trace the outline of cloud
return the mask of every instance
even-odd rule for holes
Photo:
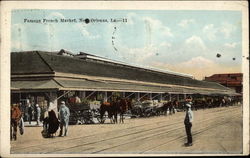
[[[62,14],[58,12],[53,12],[49,14],[46,18],[51,19],[58,18],[62,19],[65,19],[65,16]]]
[[[178,26],[183,27],[181,28],[186,28],[191,24],[195,23],[195,20],[193,19],[183,19],[185,20],[181,20],[179,24],[178,22]]]
[[[222,34],[224,34],[225,38],[229,38],[231,35],[236,29],[236,27],[232,24],[228,24],[230,23],[223,22],[221,25],[220,29],[219,29]]]
[[[190,68],[202,68],[211,67],[209,66],[216,64],[211,60],[207,59],[201,56],[197,56],[199,57],[195,57],[188,61],[180,63],[181,67]]]
[[[206,48],[206,47],[203,41],[199,36],[194,35],[189,38],[185,40],[186,47],[190,49],[190,50],[194,49],[192,50],[196,49],[201,50],[205,50]]]
[[[122,53],[122,56],[128,61],[133,63],[137,63],[141,64],[145,63],[145,61],[149,59],[153,56],[158,52],[158,48],[157,47],[153,45],[148,45],[150,46],[146,46],[141,48],[131,48],[124,46],[120,46],[121,53],[122,52],[126,52],[126,54],[124,53]]]
[[[238,42],[234,42],[232,43],[225,43],[224,46],[230,48],[234,48],[240,43]]]
[[[160,43],[159,47],[165,47],[166,48],[167,47],[168,48],[172,46],[171,43],[165,42],[161,42],[163,43]]]
[[[224,22],[220,24],[222,25],[221,26],[215,27],[214,24],[209,24],[204,26],[202,30],[203,32],[207,37],[210,41],[216,40],[216,37],[221,35],[218,34],[221,33],[226,38],[227,38],[231,37],[232,33],[236,30],[236,26],[232,25],[234,24],[231,24]]]
[[[161,34],[169,37],[173,37],[173,33],[171,31],[169,27],[163,25],[162,22],[156,19],[155,19],[148,17],[143,17],[143,19],[145,23],[146,26],[147,24],[150,30],[151,28],[151,31],[161,33]]]
[[[89,39],[96,39],[100,38],[100,35],[95,35],[91,34],[88,30],[89,25],[84,24],[86,23],[81,24],[79,23],[74,25],[77,27],[75,28],[79,29],[82,35],[83,36]]]
[[[205,35],[206,35],[208,39],[212,41],[216,39],[216,35],[218,31],[218,28],[216,28],[215,29],[214,24],[207,24],[209,25],[205,25],[202,30]]]
[[[131,12],[129,13],[128,13],[126,17],[127,17],[128,21],[127,24],[130,25],[134,25],[135,24],[135,20],[136,22],[139,18],[140,17],[136,14],[132,12]]]
[[[241,72],[241,66],[236,65],[232,65],[232,66],[218,64],[216,63],[212,60],[210,60],[201,56],[197,56],[199,57],[190,58],[192,59],[180,63],[170,64],[169,63],[157,62],[151,63],[152,67],[156,67],[165,70],[170,70],[176,72],[184,73],[193,75],[196,79],[200,79],[200,80],[204,79],[205,76],[210,76],[214,74],[221,73],[230,73]]]

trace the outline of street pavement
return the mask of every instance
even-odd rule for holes
[[[126,118],[124,124],[111,124],[108,119],[104,124],[74,125],[69,126],[69,132],[67,137],[58,137],[59,129],[54,138],[43,138],[41,134],[42,127],[36,126],[26,126],[24,135],[18,135],[17,141],[11,141],[11,153],[18,154],[101,154],[157,154],[161,155],[168,154],[238,154],[242,153],[242,143],[243,139],[242,132],[242,106],[232,106],[230,107],[225,107],[209,109],[194,111],[194,120],[192,129],[193,139],[193,146],[189,147],[185,147],[184,144],[186,140],[185,128],[183,122],[185,116],[185,112],[178,112],[170,116],[161,116],[146,118],[138,118],[132,119]]]

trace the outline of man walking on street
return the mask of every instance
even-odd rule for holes
[[[70,112],[68,107],[66,106],[64,101],[62,101],[60,107],[59,111],[60,127],[60,132],[59,136],[63,136],[67,136],[68,127],[69,121]],[[64,135],[63,134],[63,127],[64,129]]]
[[[187,139],[187,143],[185,143],[185,146],[192,146],[192,136],[191,131],[193,119],[194,117],[193,118],[193,113],[191,109],[192,104],[191,100],[192,101],[191,97],[187,97],[185,107],[186,105],[186,115],[184,121],[186,131]]]
[[[41,109],[37,103],[36,106],[36,118],[37,124],[39,127],[40,123]]]

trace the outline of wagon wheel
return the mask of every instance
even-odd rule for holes
[[[99,123],[103,124],[105,122],[106,118],[104,115],[102,119],[101,119],[100,115],[97,115],[96,117]]]
[[[92,117],[97,119],[98,122],[102,124],[104,123],[106,118],[105,117],[104,115],[102,120],[101,118],[100,115],[101,117],[100,113],[100,109],[94,109],[96,110],[92,110]],[[92,119],[92,121],[93,121],[93,120]]]
[[[76,112],[72,110],[71,113],[69,122],[71,123],[69,124],[77,125],[78,124],[78,120],[79,120],[77,112]]]
[[[93,124],[94,123],[93,118],[91,114],[87,113],[86,116],[83,116],[83,122],[86,124]]]

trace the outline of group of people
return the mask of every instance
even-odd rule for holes
[[[58,130],[59,126],[60,128],[59,136],[64,137],[62,136],[67,136],[70,112],[69,108],[66,106],[65,101],[61,101],[57,118],[56,113],[51,106],[53,105],[51,104],[47,111],[48,113],[47,117],[44,118],[44,122],[43,126],[44,128],[42,132],[42,135],[45,137],[53,137],[53,134]]]
[[[45,137],[51,137],[58,130],[59,126],[60,128],[59,136],[67,136],[70,112],[69,108],[66,105],[64,101],[61,101],[61,103],[59,109],[58,116],[57,118],[56,111],[58,111],[54,109],[49,106],[47,111],[45,112],[45,116],[43,122],[43,128],[42,135]],[[10,130],[10,139],[12,140],[16,140],[17,138],[17,130],[19,126],[21,136],[24,132],[24,127],[23,116],[24,112],[22,112],[21,104],[13,104],[11,105]],[[38,126],[40,123],[41,109],[38,104],[36,104],[35,115],[36,120]],[[28,105],[28,120],[31,124],[31,120],[33,115],[33,109],[29,103]]]
[[[39,104],[30,103],[29,99],[27,99],[26,102],[26,104],[24,104],[20,103],[20,108],[24,116],[23,116],[25,121],[27,121],[29,122],[30,125],[32,121],[35,120],[38,126],[39,124],[40,126],[41,112],[41,106],[40,108]]]

